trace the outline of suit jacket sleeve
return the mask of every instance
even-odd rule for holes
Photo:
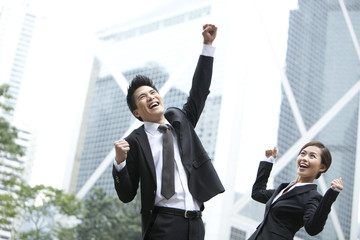
[[[339,192],[335,191],[330,188],[325,194],[323,198],[322,198],[319,203],[319,199],[315,198],[311,199],[306,205],[307,208],[304,215],[304,225],[305,229],[308,233],[308,234],[313,236],[319,233],[323,230],[325,224],[329,213],[330,213],[332,204],[336,199],[339,193]]]
[[[136,195],[139,183],[139,176],[138,167],[136,167],[136,162],[137,158],[136,154],[138,149],[136,143],[130,139],[126,139],[129,143],[131,147],[131,151],[129,151],[127,157],[126,161],[126,165],[121,171],[117,171],[113,165],[112,176],[113,174],[115,188],[118,196],[121,201],[125,203],[132,201]]]
[[[197,123],[204,108],[207,97],[210,92],[209,90],[211,82],[213,66],[213,59],[215,58],[201,55],[199,58],[197,66],[195,70],[192,82],[192,86],[186,103],[184,104],[183,109],[188,119],[195,128]]]
[[[273,189],[266,189],[268,180],[269,177],[272,169],[273,164],[268,162],[262,161],[261,161],[259,165],[259,166],[255,183],[253,184],[252,193],[252,198],[257,201],[262,203],[266,203],[271,197],[274,194],[275,190]]]

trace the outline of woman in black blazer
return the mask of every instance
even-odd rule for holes
[[[274,162],[277,155],[277,149],[269,150],[265,151],[266,160],[260,162],[256,180],[253,186],[252,193],[252,198],[257,201],[266,204],[265,212],[263,220],[248,240],[253,240],[292,239],[297,231],[304,226],[307,233],[313,236],[321,232],[325,224],[332,205],[343,187],[341,178],[333,180],[329,189],[323,197],[317,190],[317,185],[312,182],[321,176],[320,175],[328,170],[332,162],[330,151],[321,142],[313,141],[304,145],[299,152],[297,159],[297,168],[298,176],[296,180],[290,183],[283,183],[276,189],[266,189],[267,182]]]

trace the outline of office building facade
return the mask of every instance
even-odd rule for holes
[[[359,197],[359,179],[358,175],[359,169],[359,144],[358,140],[359,112],[360,49],[359,45],[360,33],[360,3],[356,1],[321,1],[299,0],[297,9],[290,11],[285,73],[282,80],[282,96],[279,119],[277,142],[279,153],[277,162],[274,166],[269,185],[276,186],[284,182],[289,182],[296,179],[296,158],[299,150],[306,143],[313,140],[321,141],[331,150],[333,161],[331,167],[317,182],[319,192],[324,194],[333,179],[342,177],[344,187],[333,207],[323,231],[314,237],[309,236],[303,228],[296,234],[295,239],[357,239],[357,220]],[[262,207],[248,199],[248,203],[238,212],[249,221],[261,222],[262,215],[255,215],[253,209]],[[250,226],[243,224],[241,229],[251,234]]]
[[[266,73],[273,62],[263,63],[266,57],[262,46],[256,44],[267,36],[255,37],[249,23],[259,18],[244,19],[247,13],[254,9],[253,3],[228,1],[204,2],[200,5],[188,4],[189,8],[160,9],[151,17],[109,28],[97,34],[98,47],[95,56],[72,172],[70,190],[80,197],[86,197],[92,187],[102,187],[111,195],[115,194],[111,172],[114,155],[113,142],[124,137],[141,124],[131,114],[125,102],[126,91],[130,80],[137,74],[144,74],[153,79],[164,99],[165,106],[181,106],[188,94],[192,76],[201,47],[201,26],[207,22],[214,22],[221,27],[215,46],[221,46],[216,51],[212,84],[206,106],[196,129],[215,166],[226,189],[225,193],[216,197],[205,204],[204,219],[206,227],[206,239],[223,239],[240,240],[247,239],[262,219],[263,205],[250,199],[249,182],[253,181],[254,174],[241,184],[249,189],[239,195],[235,194],[236,182],[239,176],[246,175],[249,168],[256,175],[257,159],[252,159],[253,148],[259,146],[268,128],[269,115],[254,119],[255,110],[266,112],[272,92],[259,94],[275,77]],[[327,234],[346,240],[351,236],[357,203],[355,171],[357,129],[357,104],[353,97],[351,108],[335,115],[341,118],[338,122],[347,122],[355,125],[337,126],[336,117],[328,116],[328,112],[352,87],[358,80],[359,72],[353,66],[359,63],[347,30],[349,25],[344,22],[344,10],[333,1],[299,1],[298,9],[291,11],[285,71],[281,68],[283,93],[278,125],[277,142],[280,152],[279,160],[273,171],[272,185],[294,178],[295,167],[292,160],[303,143],[312,139],[322,140],[333,151],[334,163],[319,185],[319,191],[323,191],[323,183],[329,184],[330,179],[350,173],[350,187],[342,193],[335,205],[323,234],[316,238],[326,239]],[[346,159],[353,158],[345,164],[334,160],[342,158],[340,144],[342,128],[348,129],[341,145],[346,143]],[[357,13],[349,7],[348,11],[356,29]],[[254,110],[255,103],[251,99],[261,99],[261,106]],[[308,235],[300,232],[295,239],[307,239]],[[350,59],[332,59],[339,54]],[[339,82],[335,76],[346,77]],[[347,204],[343,212],[340,204]],[[261,71],[268,75],[260,78]],[[343,35],[344,45],[338,37]],[[338,29],[345,31],[338,35]],[[275,109],[279,106],[269,106]]]
[[[90,192],[92,187],[101,187],[111,195],[116,195],[111,174],[114,156],[113,143],[129,134],[132,129],[142,124],[131,114],[125,101],[128,84],[136,74],[143,74],[148,76],[154,81],[164,100],[165,107],[173,106],[180,107],[185,103],[191,86],[192,77],[202,48],[202,25],[211,21],[214,11],[213,6],[205,2],[196,6],[192,3],[187,7],[175,8],[171,11],[164,11],[148,19],[143,19],[139,22],[133,21],[120,26],[115,26],[98,33],[98,47],[94,61],[82,121],[72,172],[69,190],[76,193],[78,197],[85,197]],[[213,76],[209,95],[202,115],[196,127],[196,131],[213,162],[216,166],[216,155],[219,138],[219,130],[221,114],[223,103],[224,73],[226,69],[226,48],[220,47],[216,49]],[[223,38],[217,38],[215,46],[225,46]],[[207,226],[211,227],[210,221],[210,211],[207,210],[209,217],[203,216]],[[237,144],[229,138],[224,143]],[[227,158],[221,160],[223,164],[227,165]],[[225,177],[233,180],[233,176],[229,175]],[[237,161],[234,156],[231,161]],[[227,195],[231,192],[228,188]],[[221,149],[225,153],[227,149]],[[221,170],[218,175],[222,175]],[[224,178],[220,176],[224,182]]]
[[[100,46],[94,61],[88,93],[77,150],[71,184],[71,191],[78,192],[83,186],[104,159],[113,148],[113,142],[124,136],[134,124],[140,124],[136,118],[131,114],[126,103],[126,87],[134,76],[140,73],[151,78],[157,87],[163,94],[165,107],[173,106],[180,107],[186,101],[191,85],[192,78],[202,46],[202,26],[211,13],[211,6],[203,5],[196,8],[166,17],[162,17],[149,22],[136,24],[130,27],[116,26],[99,33],[98,37]],[[200,121],[197,126],[198,133],[209,154],[213,159],[216,145],[217,126],[219,119],[218,109],[221,105],[221,92],[222,84],[219,78],[214,77],[210,95]],[[111,195],[115,194],[111,172],[112,166],[111,163],[93,186],[101,186]],[[184,33],[184,37],[178,36],[176,32]],[[221,52],[216,54],[221,56]]]
[[[35,137],[32,132],[32,128],[27,124],[25,119],[16,119],[17,105],[23,83],[26,70],[27,60],[29,56],[34,31],[37,21],[37,17],[31,4],[27,1],[5,1],[0,4],[0,85],[5,84],[9,85],[8,93],[12,97],[9,99],[3,99],[3,104],[13,107],[12,111],[8,111],[0,110],[0,116],[10,123],[10,125],[16,128],[18,135],[16,143],[23,148],[25,155],[16,160],[0,152],[0,178],[5,177],[1,172],[12,173],[17,177],[25,179],[25,181],[29,181],[34,161],[35,149]],[[0,239],[11,239],[12,229],[19,229],[21,224],[21,217],[15,219],[11,219],[11,226],[6,226],[0,229]],[[11,168],[24,168],[22,176]],[[0,186],[1,192],[8,191]]]
[[[26,67],[27,59],[29,55],[33,34],[36,24],[36,15],[30,9],[30,4],[26,1],[16,1],[0,5],[0,52],[2,53],[0,56],[0,66],[1,70],[0,77],[0,84],[6,83],[10,86],[9,93],[13,97],[4,103],[12,107],[16,110],[16,106],[24,76]],[[7,118],[10,122],[14,120],[14,111],[10,112],[1,111],[1,115]]]
[[[330,149],[333,159],[332,167],[317,181],[319,186],[318,190],[323,193],[333,179],[343,177],[344,188],[333,207],[333,213],[330,217],[322,233],[318,235],[316,239],[355,239],[351,232],[353,228],[357,228],[358,185],[356,179],[356,170],[359,164],[358,150],[359,102],[359,93],[353,94],[351,99],[345,101],[344,97],[350,96],[352,90],[360,80],[360,55],[355,52],[359,45],[360,34],[360,1],[344,1],[343,9],[340,1],[316,1],[300,0],[298,9],[291,12],[290,17],[286,66],[286,75],[295,99],[300,115],[295,117],[294,110],[295,104],[290,103],[288,95],[283,91],[278,134],[278,146],[282,153],[288,151],[299,139],[303,138],[302,143],[312,140],[322,141]],[[296,178],[295,157],[275,176],[275,185]],[[307,234],[303,230],[296,235],[303,239],[307,239]],[[328,115],[329,111],[334,111],[333,115]],[[322,120],[327,123],[320,124]],[[350,35],[353,30],[355,35]]]

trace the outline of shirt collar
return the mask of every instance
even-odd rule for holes
[[[297,183],[293,186],[298,186],[311,185],[311,184],[316,185],[315,183]]]
[[[146,132],[153,135],[159,132],[158,129],[158,128],[160,124],[152,122],[148,122],[144,121],[144,127]],[[165,119],[165,124],[170,126],[171,127],[172,127],[170,123],[166,120]]]

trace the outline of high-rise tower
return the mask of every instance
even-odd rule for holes
[[[100,186],[112,195],[116,194],[114,188],[111,173],[114,156],[113,149],[114,141],[124,137],[137,126],[141,124],[130,112],[125,100],[129,82],[137,74],[143,74],[148,76],[154,81],[164,100],[165,107],[174,106],[181,107],[186,100],[191,86],[192,78],[202,46],[202,37],[201,33],[203,24],[211,22],[214,10],[213,6],[205,1],[201,4],[190,3],[187,7],[179,2],[179,6],[172,5],[172,10],[166,9],[166,11],[160,9],[151,17],[109,28],[97,34],[99,44],[94,61],[82,123],[75,157],[70,185],[70,190],[77,193],[79,197],[84,197],[93,186]],[[216,51],[212,82],[205,108],[198,124],[196,130],[211,158],[216,162],[215,158],[217,145],[219,124],[222,108],[222,94],[226,64],[225,58],[226,48],[220,47]],[[214,46],[223,45],[224,38],[218,37]],[[235,157],[230,159],[235,161]]]
[[[168,16],[156,17],[151,20],[130,25],[115,26],[104,31],[98,33],[99,47],[94,61],[85,109],[83,117],[83,122],[78,144],[71,184],[72,191],[85,193],[89,190],[86,184],[100,164],[113,149],[113,141],[125,136],[135,125],[140,124],[131,114],[125,101],[127,89],[130,80],[137,74],[141,74],[149,76],[163,95],[165,107],[174,106],[181,107],[185,102],[191,85],[192,77],[202,46],[201,33],[202,26],[207,20],[211,14],[212,10],[210,5],[204,4]],[[223,85],[220,78],[216,76],[216,65],[211,90],[211,92],[201,119],[197,126],[198,133],[210,155],[213,159],[216,145],[217,128],[219,120],[219,110],[222,103],[221,91]],[[115,194],[111,174],[112,165],[108,164],[104,173],[99,170],[99,175],[94,186],[101,186],[111,194]],[[222,53],[220,51],[215,54],[220,57]]]
[[[343,177],[344,188],[333,207],[323,231],[315,237],[310,237],[303,229],[296,234],[295,239],[357,239],[357,219],[359,199],[359,165],[359,120],[360,62],[360,5],[359,1],[346,1],[338,0],[323,1],[299,0],[297,8],[290,11],[288,36],[286,56],[286,66],[281,76],[282,96],[278,127],[277,144],[279,151],[279,155],[270,177],[268,187],[276,187],[283,182],[288,182],[296,178],[296,169],[295,160],[299,150],[307,142],[313,140],[321,141],[330,148],[333,158],[332,167],[317,182],[319,192],[325,193],[333,179]],[[239,197],[234,207],[236,214],[232,223],[233,230],[231,239],[245,239],[249,237],[263,218],[264,206],[250,199],[250,188],[248,193]],[[270,42],[271,37],[267,36]]]
[[[301,2],[298,9],[291,12],[286,68],[281,66],[282,58],[277,55],[280,64],[276,65],[272,54],[277,51],[277,44],[286,39],[270,41],[278,32],[276,28],[288,20],[273,24],[275,13],[277,17],[288,12],[279,12],[278,5],[274,11],[268,7],[269,1],[202,1],[201,5],[182,1],[177,5],[175,0],[171,8],[161,9],[149,16],[107,29],[97,34],[98,45],[92,71],[83,119],[74,161],[70,189],[83,198],[93,186],[101,186],[110,194],[115,194],[111,172],[114,155],[113,142],[129,134],[130,131],[141,124],[129,112],[125,100],[128,83],[135,74],[145,74],[154,80],[165,101],[165,106],[180,106],[188,94],[191,79],[201,46],[201,36],[198,31],[204,23],[210,22],[219,26],[218,36],[214,43],[217,48],[215,55],[213,81],[204,112],[196,129],[215,166],[226,189],[225,193],[216,197],[205,204],[204,218],[206,225],[206,239],[227,239],[238,240],[247,239],[261,220],[263,212],[261,205],[254,202],[245,188],[250,188],[255,176],[258,160],[256,151],[262,152],[264,142],[269,142],[268,132],[278,132],[278,139],[281,156],[272,173],[276,180],[274,185],[280,181],[280,175],[305,141],[315,138],[327,124],[323,119],[334,119],[327,113],[341,96],[353,97],[354,89],[347,85],[341,86],[352,90],[347,96],[345,90],[334,95],[331,86],[316,82],[315,78],[324,75],[325,71],[309,71],[302,62],[298,68],[290,68],[300,61],[313,61],[305,63],[310,67],[324,68],[325,64],[334,64],[327,56],[341,52],[340,47],[351,48],[353,37],[343,36],[348,46],[333,45],[337,39],[333,31],[343,31],[349,34],[349,25],[340,6],[330,7],[336,3],[327,1],[313,1],[313,8],[319,6],[323,10],[307,15]],[[301,103],[304,93],[298,93],[290,74],[300,77],[310,73],[315,74],[312,82],[308,80],[305,84],[312,84],[310,89],[324,87],[324,93],[332,93],[321,98],[314,93],[314,98],[307,97],[313,102],[318,101],[317,117],[308,118],[308,114]],[[344,226],[339,224],[340,214],[333,212],[327,225],[335,227],[336,236],[348,236]],[[279,122],[272,124],[273,113],[278,111],[280,100],[280,82],[281,78],[284,93],[278,131],[275,130]],[[353,211],[357,202],[356,193],[357,185],[354,179],[351,197],[347,196],[350,192],[343,192],[338,204],[345,198],[354,199]],[[291,60],[291,52],[307,48],[307,54],[301,54]],[[340,221],[353,221],[355,215],[346,213]],[[341,23],[332,19],[337,14],[345,24],[341,28],[335,27]],[[353,64],[357,64],[356,46],[351,53]],[[319,22],[318,28],[310,29],[311,25],[306,25],[312,18],[314,23]],[[235,185],[240,185],[243,194],[235,196]],[[328,67],[326,75],[335,78],[335,75],[329,72],[334,67],[341,67],[340,62],[338,66]],[[330,176],[337,169],[335,160],[331,169],[326,175]],[[293,23],[296,15],[306,14],[304,18],[297,20],[297,25]],[[288,134],[291,139],[287,141],[281,134]],[[358,74],[353,67],[349,76]],[[355,19],[356,13],[351,13],[349,8],[350,18]],[[329,143],[335,158],[336,150],[331,147],[335,144]],[[326,7],[334,12],[325,15]],[[297,27],[306,32],[296,33]],[[284,176],[288,182],[293,176]],[[342,105],[336,105],[337,110],[342,109]],[[347,98],[339,102],[347,103]],[[279,97],[277,104],[272,103]],[[327,23],[330,19],[336,23]],[[324,38],[329,46],[324,45]]]
[[[359,198],[359,162],[359,125],[360,55],[359,39],[360,25],[360,3],[356,1],[321,1],[299,0],[297,9],[290,11],[285,74],[282,79],[282,97],[279,120],[277,145],[279,150],[279,156],[271,174],[272,180],[269,184],[276,187],[283,182],[289,182],[296,178],[296,157],[301,147],[307,142],[313,140],[320,140],[330,149],[333,159],[332,167],[317,181],[319,192],[325,193],[333,179],[343,177],[344,188],[334,205],[324,229],[318,236],[310,237],[303,229],[296,234],[296,239],[357,239],[357,217]],[[240,214],[250,221],[254,220],[258,223],[262,218],[262,214],[255,214],[254,209],[262,207],[257,203],[247,198],[241,209]],[[242,224],[244,231],[251,233],[248,225]]]
[[[321,1],[299,0],[299,9],[291,11],[290,18],[288,41],[286,74],[290,89],[283,88],[283,97],[281,108],[278,135],[278,146],[281,151],[280,158],[287,153],[290,161],[275,175],[275,185],[296,178],[295,159],[299,146],[311,140],[318,140],[327,145],[332,154],[333,162],[328,172],[324,174],[318,181],[318,190],[324,193],[333,179],[343,177],[344,188],[334,206],[330,217],[323,231],[316,239],[356,239],[351,231],[357,228],[357,214],[359,179],[356,171],[359,167],[359,113],[360,53],[359,44],[360,34],[360,1]],[[306,239],[308,235],[301,231],[296,236]],[[288,161],[284,158],[279,161]]]
[[[31,45],[34,30],[36,23],[36,16],[31,9],[30,4],[26,1],[16,1],[0,5],[0,66],[1,70],[0,75],[0,84],[4,83],[8,83],[10,87],[9,90],[9,94],[13,97],[5,103],[11,106],[16,110],[16,105],[24,78],[25,69]],[[0,114],[7,117],[9,121],[13,120],[14,112],[1,112]]]
[[[4,118],[13,126],[17,129],[18,135],[16,143],[24,149],[25,155],[21,157],[16,161],[5,154],[0,152],[0,178],[4,178],[2,172],[9,172],[20,178],[21,177],[26,180],[30,179],[34,158],[35,144],[35,137],[30,126],[26,123],[25,119],[17,119],[15,115],[17,108],[25,73],[35,27],[37,19],[33,6],[27,1],[6,1],[0,3],[0,85],[7,83],[9,87],[8,93],[13,97],[10,99],[5,99],[3,103],[14,108],[11,112],[0,110],[0,117]],[[11,228],[19,228],[21,223],[21,219],[11,219],[12,226],[5,227],[0,229],[0,239],[11,239]],[[24,168],[23,176],[19,176],[18,172],[14,171],[13,167]],[[4,188],[0,186],[0,191],[4,191]]]

